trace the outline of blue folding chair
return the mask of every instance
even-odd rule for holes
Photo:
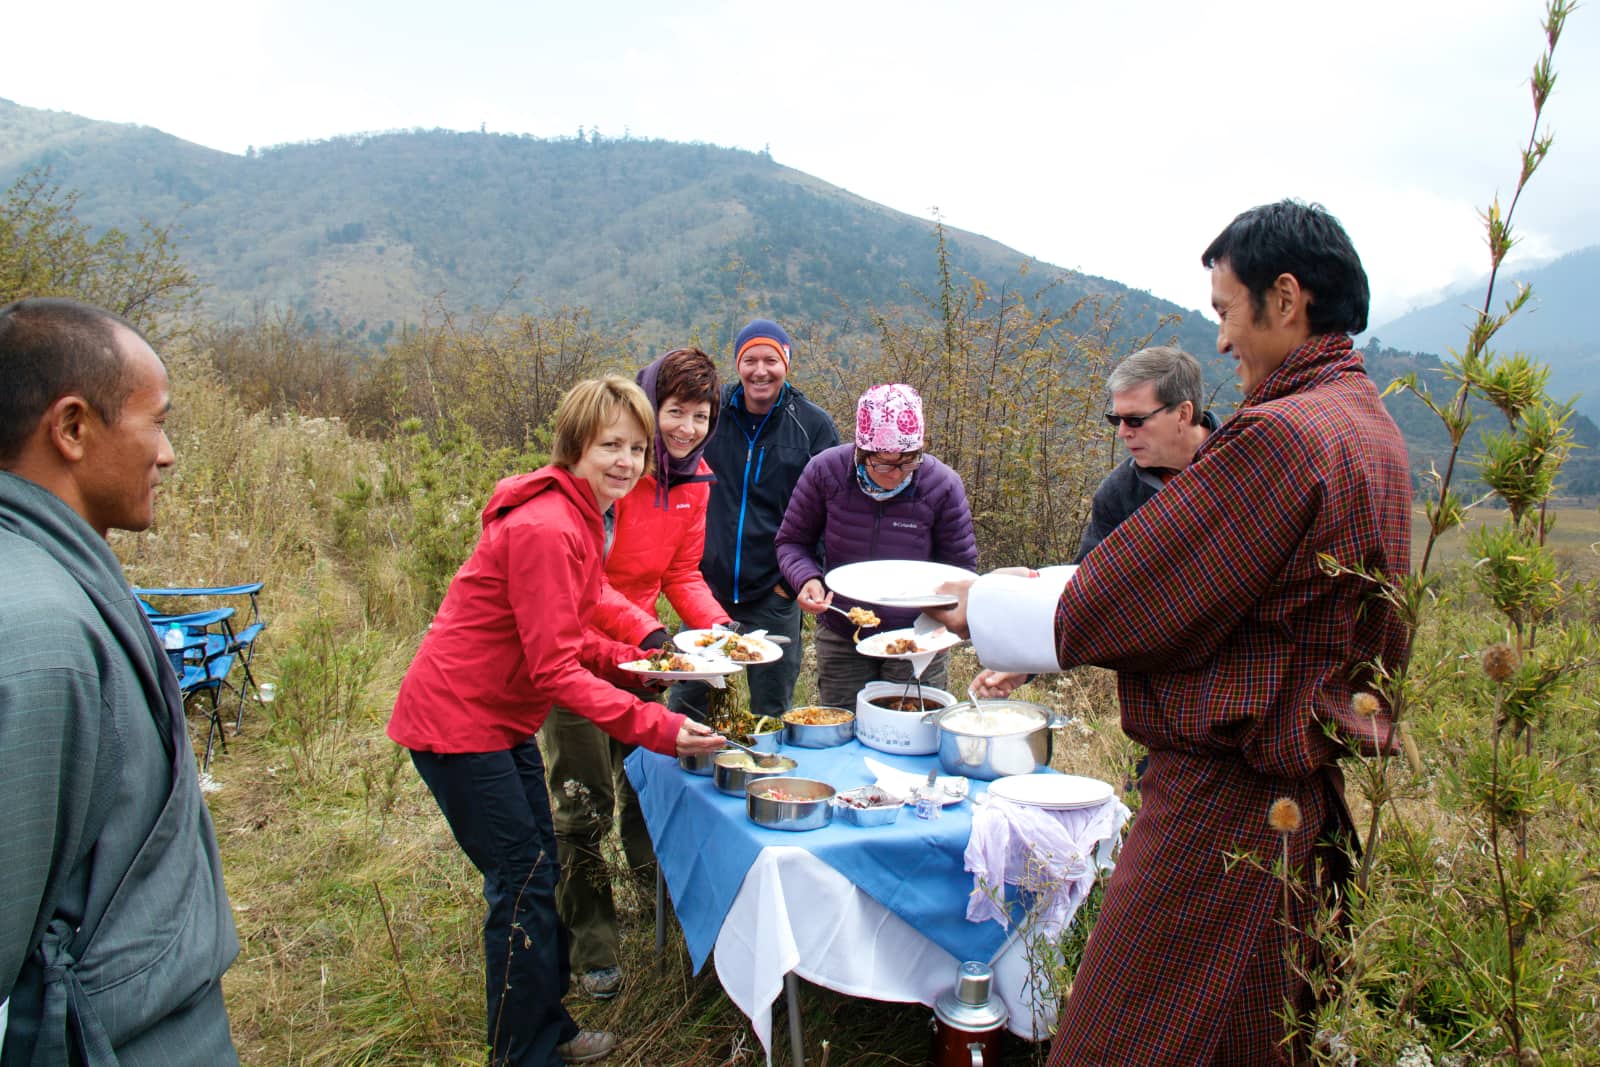
[[[223,630],[228,640],[227,653],[236,658],[242,669],[244,680],[237,686],[238,700],[235,721],[236,732],[242,728],[243,711],[249,692],[258,688],[251,669],[255,641],[267,626],[260,614],[258,596],[263,587],[262,581],[216,587],[136,587],[134,591],[153,621],[164,616],[145,599],[152,597],[222,597],[243,596],[249,599],[249,616],[242,628],[235,632],[231,622],[223,622]]]
[[[231,607],[177,615],[150,614],[146,605],[148,618],[166,647],[166,634],[175,627],[182,633],[182,641],[174,648],[168,646],[169,652],[181,649],[181,671],[176,663],[180,693],[186,705],[195,694],[204,694],[209,700],[207,735],[201,769],[208,769],[214,746],[219,739],[226,752],[226,738],[220,715],[220,695],[237,657],[231,623],[236,610]]]

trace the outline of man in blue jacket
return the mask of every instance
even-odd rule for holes
[[[739,382],[724,389],[721,417],[703,455],[717,477],[711,489],[701,570],[716,599],[743,630],[761,629],[790,639],[781,661],[747,668],[753,714],[776,715],[790,707],[799,670],[801,617],[792,591],[783,585],[774,541],[794,488],[811,457],[840,443],[832,418],[788,383],[793,344],[782,326],[768,319],[755,319],[739,332],[733,349]],[[677,686],[671,701],[674,708],[698,715],[704,707],[705,686]]]

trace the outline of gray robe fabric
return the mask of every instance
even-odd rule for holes
[[[0,808],[10,825],[0,839],[0,999],[10,996],[8,1027],[0,1053],[0,1067],[67,1064],[237,1064],[221,999],[220,978],[239,950],[213,830],[201,793],[175,678],[109,546],[59,498],[31,482],[0,471]]]

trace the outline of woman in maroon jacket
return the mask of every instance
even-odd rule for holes
[[[869,658],[856,652],[853,639],[856,628],[841,615],[825,610],[835,597],[823,584],[824,559],[828,569],[865,560],[902,559],[931,561],[972,569],[977,559],[972,519],[959,474],[923,450],[923,415],[920,395],[907,384],[885,384],[869,388],[858,403],[856,441],[818,453],[808,464],[793,492],[776,540],[778,562],[786,583],[796,591],[800,608],[819,617],[815,635],[819,703],[853,708],[858,692],[872,680],[908,681],[912,669],[906,661]],[[885,630],[911,626],[916,610],[875,608]],[[948,653],[940,653],[923,673],[922,680],[935,688],[946,685]],[[840,597],[838,606],[847,608],[855,603]]]
[[[556,848],[541,756],[534,738],[553,704],[574,709],[614,736],[667,754],[716,750],[722,740],[708,729],[616,687],[638,681],[615,665],[642,656],[640,649],[604,638],[586,624],[599,594],[608,512],[643,475],[655,419],[637,386],[618,376],[576,384],[558,408],[551,465],[498,483],[483,514],[480,540],[456,576],[402,684],[387,734],[407,749],[464,851],[484,876],[487,1025],[491,1063],[544,1066],[601,1059],[616,1043],[611,1033],[580,1030],[561,1003],[569,978],[566,937],[555,906]]]
[[[717,419],[719,394],[715,365],[710,356],[697,348],[679,348],[642,368],[637,379],[658,418],[654,442],[655,467],[614,508],[614,535],[605,558],[603,587],[590,623],[609,638],[656,649],[667,643],[667,633],[656,615],[657,598],[664,592],[686,626],[699,629],[729,623],[729,616],[713,596],[699,570],[712,473],[700,456]],[[601,1000],[617,995],[623,982],[610,873],[600,850],[615,821],[619,821],[625,860],[637,872],[648,875],[654,856],[639,802],[623,770],[623,761],[634,746],[605,734],[583,714],[557,706],[542,733],[562,870],[556,899],[570,938],[571,961],[579,990]]]

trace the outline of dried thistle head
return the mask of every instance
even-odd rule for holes
[[[1293,798],[1281,797],[1273,801],[1269,808],[1268,821],[1271,828],[1281,834],[1291,834],[1299,830],[1302,824],[1302,814],[1300,806]]]
[[[1361,691],[1354,694],[1351,701],[1351,708],[1356,715],[1363,717],[1371,717],[1377,714],[1381,709],[1381,704],[1378,698],[1370,692]]]
[[[1519,657],[1514,647],[1507,643],[1501,642],[1490,646],[1483,651],[1481,661],[1485,674],[1496,682],[1503,682],[1509,679],[1519,665]]]

